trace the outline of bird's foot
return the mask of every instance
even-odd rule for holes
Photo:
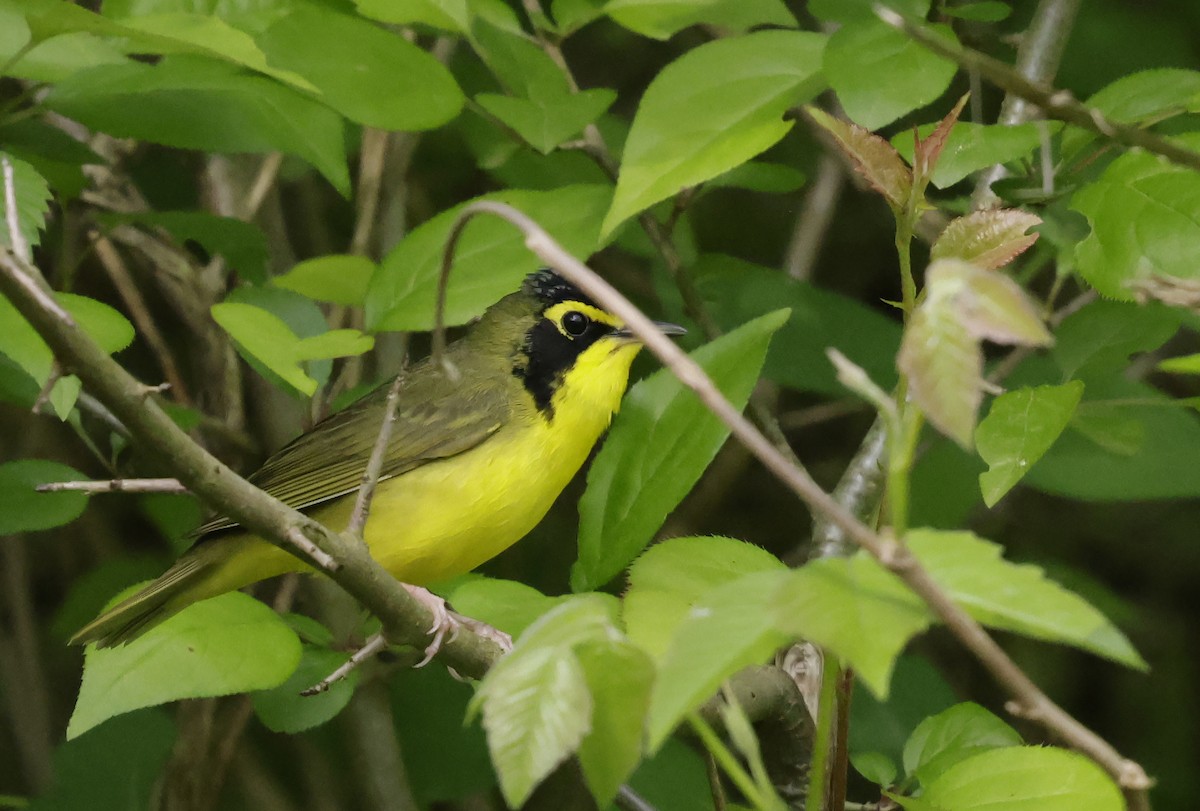
[[[495,643],[505,654],[512,650],[513,643],[510,635],[483,622],[454,612],[447,605],[444,599],[421,587],[404,583],[404,588],[416,599],[428,608],[434,616],[434,624],[427,632],[434,637],[425,650],[425,658],[414,667],[422,667],[430,662],[445,641],[453,641],[457,636],[461,628],[466,628],[478,635]]]
[[[424,651],[425,657],[413,667],[420,668],[429,663],[441,648],[448,635],[450,641],[457,637],[461,624],[457,615],[450,611],[444,599],[422,587],[404,583],[403,587],[415,599],[423,605],[433,614],[434,622],[427,632],[433,637],[431,641]]]

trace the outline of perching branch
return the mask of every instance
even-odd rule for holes
[[[1081,103],[1067,90],[1057,90],[1048,84],[1031,81],[1015,71],[1009,65],[973,49],[935,37],[919,25],[909,21],[893,11],[877,4],[875,11],[879,18],[936,54],[957,63],[963,69],[976,71],[983,77],[1008,93],[1024,99],[1040,108],[1047,116],[1082,128],[1127,147],[1137,147],[1162,156],[1179,165],[1200,171],[1200,154],[1154,132],[1132,125],[1115,122],[1096,109]]]
[[[256,534],[296,555],[292,545],[301,539],[337,563],[328,574],[382,621],[388,639],[421,646],[433,614],[414,601],[396,580],[374,561],[364,545],[352,542],[256,488],[194,442],[165,413],[152,398],[144,397],[144,387],[110,357],[55,303],[37,270],[6,249],[0,249],[0,290],[39,333],[62,364],[80,377],[83,383],[126,426],[137,443],[156,451],[173,474],[191,491]],[[459,672],[473,676],[481,675],[500,652],[495,643],[465,631],[443,646],[440,658]]]
[[[759,461],[814,512],[845,532],[847,538],[873,556],[920,597],[952,634],[978,659],[1011,697],[1010,710],[1034,721],[1105,768],[1134,800],[1134,807],[1144,807],[1150,780],[1140,765],[1120,754],[1115,748],[1052,701],[1007,654],[975,619],[958,606],[903,544],[886,532],[880,534],[866,525],[817,484],[806,471],[795,466],[724,397],[700,366],[655,327],[651,320],[599,275],[564,250],[556,241],[529,217],[509,205],[491,201],[478,201],[465,207],[451,230],[452,237],[478,214],[493,214],[511,223],[524,233],[526,246],[537,256],[624,323],[655,356],[716,415]]]

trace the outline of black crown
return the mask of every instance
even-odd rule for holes
[[[526,292],[536,297],[548,306],[566,301],[575,301],[595,306],[591,299],[580,292],[575,286],[548,267],[544,267],[526,276],[524,287]]]

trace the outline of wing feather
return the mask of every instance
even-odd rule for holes
[[[249,480],[292,508],[304,510],[358,490],[379,432],[390,381],[342,411],[331,416],[274,454]],[[475,385],[467,389],[450,383],[427,367],[401,388],[397,416],[381,473],[381,480],[397,476],[431,461],[448,458],[476,447],[497,431],[510,416],[504,385]],[[196,530],[195,534],[201,536],[238,526],[234,520],[217,516]]]

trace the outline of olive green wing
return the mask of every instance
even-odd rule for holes
[[[358,490],[379,434],[390,382],[324,421],[274,454],[249,480],[263,490],[295,509],[303,510]],[[422,380],[420,375],[411,386],[403,385],[397,407],[397,416],[382,467],[380,481],[400,475],[430,461],[448,458],[475,447],[496,432],[508,420],[509,408],[504,385],[475,385],[465,388],[448,384],[444,379]],[[194,534],[203,535],[237,526],[235,521],[219,516],[200,527]]]

